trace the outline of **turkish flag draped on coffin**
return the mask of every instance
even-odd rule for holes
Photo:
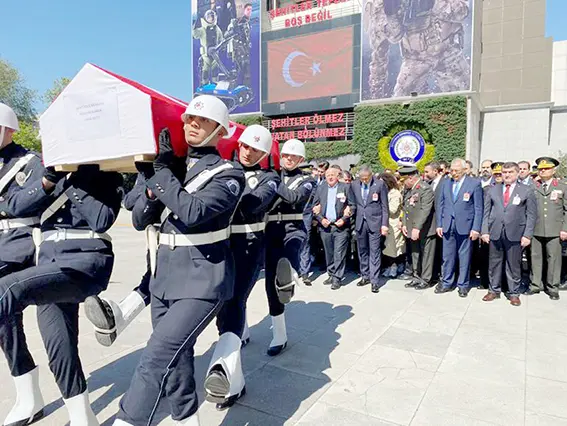
[[[353,59],[353,27],[346,27],[313,34],[268,42],[268,103],[307,99],[352,93]]]

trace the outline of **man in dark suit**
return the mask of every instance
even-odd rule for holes
[[[424,172],[425,181],[430,185],[435,194],[433,212],[434,210],[434,217],[432,227],[435,228],[435,233],[438,226],[436,222],[436,213],[444,185],[448,180],[444,174],[439,162],[434,161],[425,165]],[[433,270],[432,283],[441,280],[442,255],[443,239],[436,235],[436,243],[433,264]],[[429,287],[429,285],[420,284],[415,289],[424,289]]]
[[[502,276],[502,264],[505,263],[506,277],[509,289],[508,297],[512,306],[520,306],[519,291],[521,279],[521,260],[522,248],[529,246],[532,239],[537,218],[537,202],[532,188],[518,183],[519,167],[517,163],[507,162],[502,165],[503,184],[497,184],[489,189],[485,194],[482,230],[482,238],[485,243],[489,243],[489,292],[484,296],[483,301],[492,301],[500,297]]]
[[[356,285],[363,286],[370,283],[372,287],[372,292],[377,293],[379,289],[379,278],[381,267],[381,237],[386,236],[388,232],[389,211],[388,206],[388,193],[385,183],[381,180],[373,176],[372,171],[368,166],[364,165],[359,169],[359,179],[355,180],[351,185],[349,198],[356,204],[356,227],[358,251],[362,279]]]
[[[443,279],[436,289],[435,293],[445,293],[453,290],[456,279],[460,297],[466,297],[470,289],[470,269],[473,241],[477,241],[480,235],[483,213],[483,193],[479,180],[465,175],[465,160],[456,158],[452,161],[451,168],[452,179],[444,187],[441,193],[437,207],[437,235],[443,238]],[[459,270],[455,271],[458,259]]]
[[[409,250],[411,254],[413,274],[413,280],[405,286],[412,287],[426,288],[431,286],[433,271],[433,261],[436,242],[435,238],[436,234],[433,222],[434,193],[429,184],[422,180],[415,166],[403,166],[399,172],[403,179],[406,191],[404,195],[404,209],[402,221],[402,232],[410,241]]]
[[[357,209],[349,198],[349,185],[337,181],[341,170],[339,166],[333,165],[325,173],[326,181],[318,186],[314,197],[315,217],[320,225],[320,233],[325,252],[328,276],[324,284],[331,284],[334,291],[340,289],[342,280],[344,276],[348,243],[348,232],[350,221],[349,213],[353,214]],[[350,206],[350,212],[344,210]]]

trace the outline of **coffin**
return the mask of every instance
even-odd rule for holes
[[[136,172],[135,161],[152,161],[158,149],[158,137],[161,130],[165,127],[169,128],[173,147],[176,155],[185,157],[188,147],[184,139],[183,126],[181,116],[187,106],[185,102],[159,92],[141,84],[91,64],[87,63],[41,116],[39,122],[44,166],[55,166],[56,170],[73,171],[81,164],[99,164],[103,171]],[[230,133],[221,143],[218,148],[224,158],[231,159],[237,146],[237,141],[245,126],[231,122]],[[279,159],[279,151],[276,143],[274,152]],[[265,160],[262,164],[266,167],[269,161]]]

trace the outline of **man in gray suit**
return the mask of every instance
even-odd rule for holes
[[[484,202],[484,215],[482,227],[482,240],[489,245],[489,292],[484,296],[483,301],[492,301],[500,297],[503,265],[505,265],[506,277],[509,288],[508,298],[513,306],[520,306],[519,291],[521,279],[521,261],[522,249],[529,246],[532,239],[537,218],[537,202],[532,188],[518,183],[519,167],[517,163],[507,162],[502,165],[503,184],[497,184],[486,191]]]

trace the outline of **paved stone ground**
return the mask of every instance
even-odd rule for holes
[[[567,425],[567,319],[567,296],[553,303],[545,295],[522,298],[522,307],[514,308],[504,299],[491,303],[481,302],[483,293],[473,290],[467,299],[460,299],[455,292],[442,295],[405,289],[402,281],[391,281],[375,296],[368,287],[359,288],[354,285],[355,276],[338,292],[322,285],[323,275],[309,288],[301,288],[287,310],[289,347],[277,358],[268,358],[264,353],[271,339],[263,282],[258,283],[248,303],[252,342],[242,351],[248,394],[230,411],[218,413],[212,404],[201,402],[201,425],[346,425],[515,425]],[[150,331],[149,310],[146,310],[112,348],[100,347],[94,339],[91,326],[81,313],[80,351],[89,384],[93,407],[102,425],[111,426],[121,395],[125,392]],[[129,292],[144,270],[144,240],[129,225],[129,216],[123,215],[112,231],[116,248],[116,268],[107,295],[118,300]],[[49,415],[37,425],[65,425],[68,417],[49,370],[32,309],[27,309],[25,317],[26,332],[31,350],[41,368],[41,381]],[[196,347],[197,384],[203,402],[202,384],[216,337],[214,324],[200,338]],[[6,363],[0,363],[0,419],[7,414],[15,397]],[[160,425],[173,424],[164,413]]]

